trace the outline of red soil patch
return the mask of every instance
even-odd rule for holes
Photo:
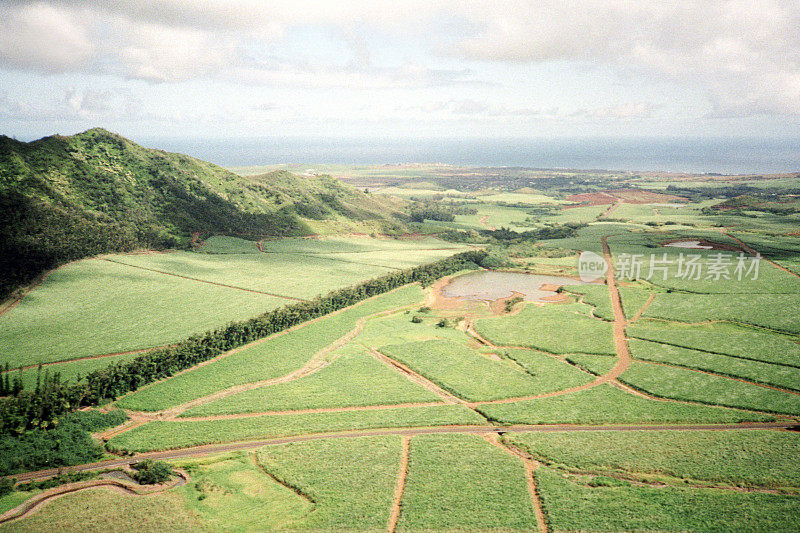
[[[678,200],[685,200],[685,198],[666,194],[643,190],[633,189],[616,189],[590,193],[585,193],[568,196],[566,199],[576,204],[564,206],[565,208],[612,204],[618,201],[635,204],[662,203],[667,203]]]
[[[556,284],[542,284],[539,289],[543,291],[556,292],[563,286]]]

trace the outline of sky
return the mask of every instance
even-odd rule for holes
[[[377,138],[446,137],[450,138],[711,137],[800,138],[800,4],[795,0],[606,0],[434,0],[266,0],[46,0],[40,1],[0,0],[0,133],[26,141],[55,133],[69,134],[100,126],[132,138],[241,138],[295,136]]]

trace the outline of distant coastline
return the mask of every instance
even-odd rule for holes
[[[470,166],[516,166],[534,168],[558,168],[685,172],[689,173],[762,174],[800,171],[800,139],[646,138],[635,139],[624,138],[490,139],[374,139],[291,137],[281,138],[250,138],[208,139],[145,138],[136,140],[144,145],[183,153],[224,166],[240,166],[289,163],[318,164],[354,164],[441,163]]]

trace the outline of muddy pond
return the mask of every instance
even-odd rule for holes
[[[482,271],[466,274],[455,278],[442,289],[442,295],[449,297],[458,297],[470,300],[491,301],[511,296],[515,292],[523,294],[527,301],[545,301],[545,297],[554,295],[554,291],[540,289],[544,285],[560,286],[586,284],[580,280],[566,277],[508,272],[488,271]]]

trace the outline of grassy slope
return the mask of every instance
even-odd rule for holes
[[[286,300],[163,275],[97,259],[90,259],[65,266],[52,273],[41,287],[28,294],[21,303],[0,317],[0,362],[10,361],[14,365],[26,365],[143,348],[167,344],[221,325],[232,320],[243,320],[285,304]]]

